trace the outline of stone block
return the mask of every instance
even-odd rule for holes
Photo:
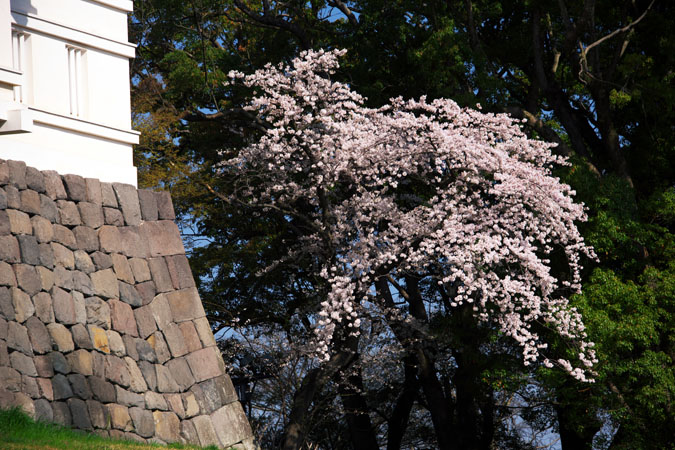
[[[151,412],[141,408],[137,407],[133,407],[129,409],[129,413],[132,419],[136,433],[143,437],[148,438],[153,436],[155,432],[155,427],[154,418]]]
[[[53,422],[53,410],[51,404],[48,400],[44,399],[38,399],[34,401],[35,409],[35,417],[34,417],[36,421],[47,422],[49,423]]]
[[[105,329],[109,329],[111,325],[111,317],[109,304],[97,297],[93,296],[85,298],[85,302],[87,321],[88,324],[92,324]]]
[[[72,292],[74,286],[73,283],[73,273],[69,270],[62,266],[58,266],[53,270],[54,282],[55,286]]]
[[[120,299],[121,301],[130,305],[136,307],[142,306],[143,300],[141,296],[135,288],[135,287],[131,285],[121,281],[119,281],[119,285]]]
[[[156,391],[157,389],[157,377],[155,367],[155,365],[150,362],[146,361],[139,361],[138,365],[144,378],[149,390]]]
[[[156,294],[156,289],[153,281],[148,281],[136,285],[135,287],[140,296],[142,300],[142,305],[148,305],[154,298]]]
[[[56,374],[52,379],[52,388],[55,401],[56,400],[61,400],[70,398],[74,395],[70,384],[66,376],[60,374]]]
[[[138,226],[128,226],[120,228],[120,233],[122,240],[123,254],[130,258],[147,258],[149,254],[148,243],[140,232]]]
[[[93,358],[92,354],[88,351],[83,349],[78,350],[74,351],[67,355],[66,358],[70,365],[73,372],[83,375],[88,376],[93,376]]]
[[[55,280],[53,271],[45,267],[37,266],[36,269],[40,282],[41,290],[49,292],[53,288]],[[33,300],[36,301],[35,299],[38,295],[43,296],[47,293],[43,292],[35,295]],[[49,304],[51,308],[51,298]],[[37,303],[36,306],[37,309]]]
[[[7,197],[6,193],[4,189],[0,188],[0,209],[5,210],[3,209],[7,209],[8,205]]]
[[[70,409],[74,427],[78,429],[89,430],[93,429],[89,414],[89,412],[86,404],[82,399],[72,398],[67,401]]]
[[[3,261],[0,261],[0,286],[8,286],[12,287],[17,286],[17,280],[11,265]]]
[[[84,295],[91,296],[96,293],[90,278],[87,274],[81,271],[73,271],[72,276],[73,290]]]
[[[131,377],[126,363],[122,358],[112,355],[107,355],[105,365],[105,375],[106,379],[126,388],[129,387]]]
[[[91,257],[96,269],[100,271],[103,270],[108,269],[112,267],[112,259],[110,255],[104,253],[100,252],[94,252]]]
[[[158,192],[155,193],[158,209],[158,216],[160,220],[175,220],[175,214],[171,198],[170,193],[166,191]]]
[[[181,428],[180,433],[182,439],[187,442],[198,444],[199,440],[194,424],[189,420],[182,420],[180,424]]]
[[[7,345],[9,349],[16,350],[21,352],[29,356],[33,355],[32,345],[31,345],[26,328],[22,325],[13,321],[8,321],[8,330]]]
[[[22,291],[20,288],[10,288],[13,308],[14,307],[15,318],[19,323],[23,323],[30,317],[34,315],[35,309],[29,295]]]
[[[197,319],[206,316],[196,288],[190,288],[182,290],[167,293],[166,296],[169,304],[174,322],[179,322]]]
[[[81,225],[82,223],[79,211],[75,202],[64,200],[57,200],[56,203],[59,213],[59,222],[63,225],[70,226],[74,226]]]
[[[157,377],[157,388],[159,392],[166,393],[175,393],[180,391],[180,387],[175,380],[172,373],[171,373],[170,369],[160,364],[155,365]]]
[[[88,330],[82,323],[78,323],[71,327],[71,332],[76,348],[88,350],[94,349],[92,340]]]
[[[146,408],[150,410],[159,410],[166,411],[168,410],[168,406],[165,399],[163,395],[157,393],[152,391],[149,391],[144,394]]]
[[[27,189],[26,178],[26,163],[22,161],[7,160],[7,165],[9,169],[9,183],[15,186],[20,189]]]
[[[82,399],[86,400],[92,398],[93,394],[89,385],[87,379],[84,375],[80,374],[69,374],[67,377],[73,391],[74,395]]]
[[[102,205],[102,199],[101,184],[100,180],[93,178],[85,178],[85,182],[87,193],[87,202],[89,202],[98,205]]]
[[[107,354],[111,352],[107,334],[105,329],[99,327],[94,325],[89,325],[88,327],[94,348],[99,351]]]
[[[176,393],[174,394],[165,394],[165,397],[170,410],[177,414],[180,419],[185,418],[185,412],[183,404],[181,395]]]
[[[27,320],[25,324],[34,353],[39,354],[44,354],[50,352],[52,349],[51,337],[45,325],[38,317],[32,316]]]
[[[22,392],[18,392],[14,394],[14,400],[11,406],[15,406],[22,410],[31,417],[35,417],[35,409],[33,400],[27,395]]]
[[[136,343],[136,341],[140,339],[124,334],[122,338],[123,343],[126,350],[126,355],[137,361],[139,360]]]
[[[119,430],[129,431],[133,430],[133,426],[131,418],[128,411],[128,408],[125,406],[117,404],[109,404],[105,406],[109,409],[108,410],[112,427]]]
[[[94,400],[87,400],[86,402],[87,408],[92,425],[95,428],[107,428],[110,419],[108,409],[104,407],[104,405],[98,401]]]
[[[56,286],[51,291],[53,308],[56,320],[62,324],[71,325],[77,323],[75,309],[75,303],[72,294]]]
[[[173,284],[176,289],[183,289],[195,287],[195,283],[192,274],[188,259],[185,255],[175,255],[173,256],[168,256],[165,258]]]
[[[115,386],[116,395],[117,399],[117,403],[127,406],[143,407],[145,403],[145,399],[143,395],[138,394],[122,388],[119,386]]]
[[[77,245],[78,249],[90,252],[94,252],[99,250],[99,237],[97,232],[95,229],[88,226],[77,226],[73,230]]]
[[[138,332],[134,315],[131,306],[118,300],[109,300],[108,303],[111,310],[111,314],[112,328],[117,331],[136,337],[138,337]]]
[[[217,347],[208,347],[191,353],[186,356],[187,361],[197,382],[203,381],[212,378],[222,375],[225,371],[223,360]]]
[[[108,253],[122,253],[122,240],[119,229],[117,226],[104,225],[97,230],[101,251]]]
[[[111,256],[113,264],[113,268],[116,275],[118,279],[122,281],[127,283],[134,284],[135,280],[133,275],[132,270],[127,258],[123,255],[119,254],[112,254]]]
[[[158,221],[158,207],[156,197],[154,192],[150,190],[139,189],[137,192],[140,204],[142,220],[147,221]]]
[[[20,253],[20,249],[18,241],[15,236],[7,235],[9,236],[0,236],[0,260],[4,261],[8,263],[19,263],[21,260]]]
[[[66,374],[70,373],[71,369],[70,365],[63,354],[63,353],[56,351],[48,353],[48,357],[50,361],[51,366],[55,372]]]
[[[49,221],[54,224],[59,222],[59,213],[57,205],[55,201],[51,199],[48,196],[40,194],[40,206],[41,210],[40,215],[41,216]]]
[[[89,274],[97,270],[91,258],[87,252],[83,250],[78,250],[74,252],[75,266],[76,269],[85,273]]]
[[[0,367],[0,390],[4,389],[13,392],[20,392],[22,383],[21,380],[21,374],[17,370],[10,367],[6,367],[2,366],[4,367]]]
[[[136,352],[138,356],[138,361],[147,361],[152,363],[157,362],[157,357],[154,350],[150,344],[146,341],[142,339],[135,339],[136,348]]]
[[[127,225],[139,225],[141,222],[141,213],[139,200],[136,188],[132,185],[120,183],[113,183],[113,188],[115,192],[117,200]]]
[[[40,198],[39,193],[33,190],[28,189],[20,191],[21,210],[29,214],[40,214],[41,210],[40,205]]]
[[[33,167],[26,167],[26,182],[28,189],[36,191],[40,193],[46,193],[46,187],[45,183],[44,176],[40,171]]]
[[[50,244],[44,243],[46,244],[39,244],[40,260],[40,266],[46,268],[50,268],[50,269],[54,267],[55,259],[53,249]]]
[[[211,419],[221,444],[225,448],[233,445],[252,435],[252,431],[242,407],[239,402],[234,402],[224,406],[210,415]]]
[[[61,266],[65,268],[70,270],[74,269],[75,264],[73,251],[58,243],[52,242],[50,245],[53,253],[54,261],[54,266]]]
[[[174,358],[166,363],[166,366],[172,374],[174,379],[178,385],[181,392],[188,390],[195,383],[195,379],[185,359],[186,358]]]
[[[151,273],[148,264],[146,260],[142,258],[132,258],[127,260],[132,273],[133,278],[135,283],[140,283],[151,280]],[[122,281],[130,282],[126,280]]]
[[[153,348],[158,362],[162,364],[171,358],[171,355],[165,340],[161,332],[157,331],[145,340]]]
[[[102,207],[101,205],[85,202],[78,203],[78,207],[82,221],[84,225],[93,228],[98,228],[104,224],[104,217]]]
[[[107,183],[101,182],[100,187],[102,195],[102,202],[103,206],[106,206],[116,208],[118,207],[118,205],[115,193],[111,183]]]
[[[11,232],[16,235],[23,234],[32,235],[32,226],[29,215],[24,212],[12,209],[8,209],[6,212],[9,219]]]
[[[34,363],[39,377],[50,378],[54,375],[54,370],[52,366],[52,358],[48,355],[38,355],[34,357]],[[51,380],[50,385],[51,387]]]
[[[150,305],[137,308],[133,311],[134,313],[139,335],[143,339],[145,339],[157,330],[155,319]]]
[[[185,355],[188,351],[187,347],[180,329],[177,325],[173,323],[169,323],[162,331],[164,335],[170,351],[172,356],[175,358]]]
[[[38,389],[40,393],[40,396],[51,402],[54,398],[53,397],[53,390],[52,386],[51,379],[47,378],[36,378],[36,382],[38,386]]]
[[[35,237],[39,243],[47,243],[51,242],[54,236],[53,226],[51,222],[43,217],[36,215],[31,218],[31,224],[33,231]]]
[[[14,267],[18,287],[30,296],[37,294],[42,288],[40,278],[34,266],[26,264],[16,264]]]
[[[13,209],[20,210],[21,206],[20,195],[19,190],[14,186],[9,185],[5,186],[5,190],[7,202],[7,209]]]
[[[22,374],[22,381],[21,392],[27,394],[30,398],[35,399],[40,398],[39,388],[36,381],[35,377]]]
[[[184,392],[182,395],[182,399],[185,411],[185,417],[188,418],[194,417],[200,413],[200,408],[195,396],[192,392]]]
[[[94,376],[98,377],[105,378],[105,370],[106,354],[102,352],[92,352],[93,360],[93,370]]]
[[[74,344],[71,333],[65,326],[60,323],[51,323],[47,325],[47,327],[52,341],[53,349],[63,353],[69,352],[74,350]]]
[[[153,415],[155,426],[155,433],[158,438],[166,442],[176,442],[180,440],[179,432],[180,430],[180,421],[176,414],[171,412],[154,411]]]
[[[20,352],[16,351],[9,354],[10,366],[22,374],[34,377],[38,375],[32,358]]]
[[[113,384],[100,377],[96,376],[89,376],[88,381],[89,385],[92,392],[93,398],[103,403],[113,403],[117,401],[116,392],[115,388]]]
[[[57,424],[66,427],[70,427],[72,424],[72,419],[68,405],[64,402],[53,402],[52,405],[54,421]]]
[[[78,175],[69,174],[61,176],[68,198],[74,201],[81,202],[87,200],[87,193],[86,184],[84,178]]]
[[[14,307],[12,303],[12,298],[10,288],[0,286],[0,313],[5,319],[13,321],[15,318]]]
[[[51,297],[48,293],[44,292],[40,292],[33,297],[33,301],[35,308],[35,315],[44,323],[50,323],[55,321],[55,318],[52,305],[52,301]]]
[[[110,225],[118,227],[124,226],[124,219],[122,214],[119,210],[115,208],[103,207],[104,221],[106,225]]]
[[[0,209],[0,235],[7,235],[11,234],[11,226],[9,218],[9,216],[5,210],[4,209]],[[4,190],[3,193],[4,195]]]
[[[35,236],[29,235],[18,235],[17,238],[19,244],[21,256],[21,261],[26,264],[35,265],[39,264],[40,259],[38,242]]]
[[[148,244],[149,248],[149,256],[153,257],[162,256],[168,256],[180,254],[185,254],[184,248],[177,225],[172,221],[163,220],[165,221],[145,222],[139,226],[141,235]]]
[[[148,387],[146,383],[143,375],[140,369],[136,363],[132,358],[127,356],[125,359],[130,375],[130,389],[134,392],[143,392],[147,391]]]
[[[161,294],[156,296],[153,300],[148,306],[149,306],[157,325],[158,329],[162,330],[167,327],[169,323],[173,322],[170,306],[165,294]]]
[[[113,330],[107,330],[106,332],[111,353],[114,355],[121,357],[126,356],[127,352],[126,351],[126,347],[122,338],[120,334]]]
[[[111,269],[107,269],[103,270],[100,270],[91,274],[90,276],[96,295],[105,298],[112,299],[119,298],[119,288],[117,279],[113,270]]]
[[[220,445],[220,442],[213,426],[210,416],[204,415],[200,415],[191,420],[195,427],[199,440],[199,444],[204,447],[213,445],[218,446]]]
[[[76,250],[78,248],[75,236],[71,229],[62,225],[58,224],[54,224],[52,227],[53,233],[54,233],[53,240],[72,250]]]
[[[227,375],[221,375],[202,382],[198,385],[200,386],[206,402],[212,410],[218,409],[221,406],[238,400],[237,394],[229,376]]]
[[[6,342],[8,335],[8,324],[6,320],[1,317],[0,318],[0,342],[6,346]]]

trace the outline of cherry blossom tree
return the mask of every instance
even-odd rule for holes
[[[259,213],[279,215],[297,228],[297,239],[287,242],[287,250],[275,264],[310,257],[326,292],[311,318],[315,338],[307,350],[323,361],[324,375],[317,375],[314,391],[348,365],[357,351],[360,329],[376,320],[387,324],[391,337],[415,362],[440,446],[447,449],[441,387],[433,368],[439,357],[424,342],[429,341],[428,325],[431,316],[469,310],[475,319],[513,340],[521,350],[523,364],[558,365],[579,380],[591,380],[595,356],[592,343],[588,342],[580,314],[568,305],[569,296],[580,291],[581,259],[596,257],[575,226],[585,218],[583,205],[573,202],[574,192],[550,173],[553,167],[566,161],[550,152],[552,144],[528,138],[513,118],[458,107],[451,99],[417,100],[392,99],[388,105],[378,108],[364,107],[364,99],[346,84],[330,80],[344,51],[305,51],[289,65],[269,66],[250,75],[232,71],[229,77],[253,90],[253,98],[247,109],[256,115],[264,132],[220,167],[224,174],[236,174],[230,202]],[[547,356],[546,335],[552,331],[568,340],[577,350],[574,359]],[[301,431],[291,423],[285,447],[291,449]],[[300,412],[309,405],[297,394],[295,412]]]

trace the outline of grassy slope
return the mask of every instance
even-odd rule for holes
[[[5,450],[17,450],[22,449],[41,450],[155,450],[167,448],[156,444],[142,444],[134,442],[105,439],[95,435],[78,432],[52,424],[36,422],[18,409],[0,410],[0,449]],[[173,444],[167,447],[175,449],[197,450],[202,447]],[[212,450],[216,447],[207,447]]]

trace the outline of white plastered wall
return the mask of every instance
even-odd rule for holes
[[[9,0],[0,0],[0,158],[21,160],[41,170],[50,170],[136,185],[136,172],[132,159],[132,145],[138,142],[138,133],[131,130],[130,107],[129,58],[134,57],[135,47],[127,42],[127,15],[133,4],[127,0]],[[12,34],[17,32],[21,35],[21,45]]]

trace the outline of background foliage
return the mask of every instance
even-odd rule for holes
[[[262,274],[258,270],[274,260],[293,233],[282,219],[246,214],[222,200],[232,187],[230,181],[218,176],[216,165],[259,133],[259,124],[240,108],[250,92],[223,84],[230,69],[251,72],[267,63],[286,62],[306,48],[348,48],[339,76],[377,107],[391,97],[448,97],[467,107],[480,103],[485,111],[508,112],[525,120],[530,135],[558,143],[557,151],[572,158],[573,167],[561,169],[558,175],[577,190],[577,198],[588,206],[590,219],[581,230],[600,257],[599,263],[586,263],[583,294],[573,300],[583,313],[600,358],[596,384],[578,384],[560,372],[519,366],[510,346],[489,330],[481,330],[458,314],[431,324],[436,342],[472,342],[470,371],[463,373],[452,363],[447,366],[451,392],[461,392],[461,380],[474,379],[471,405],[455,416],[459,430],[485,438],[464,442],[459,448],[531,448],[557,440],[561,448],[673,449],[675,378],[675,132],[675,48],[674,5],[669,1],[535,0],[507,1],[364,1],[136,0],[130,39],[140,45],[132,67],[134,124],[143,136],[135,155],[141,186],[171,190],[187,241],[192,244],[190,256],[213,325],[223,332],[222,348],[233,356],[235,378],[247,395],[250,414],[265,449],[281,445],[296,391],[316,366],[291,345],[304,333],[303,310],[321,299],[321,287],[304,260]],[[423,397],[415,389],[416,369],[401,356],[384,361],[368,361],[368,349],[383,346],[382,335],[376,329],[362,340],[363,400],[359,413],[369,416],[380,446],[426,448],[437,447]],[[349,448],[354,431],[340,394],[340,381],[336,378],[314,397],[305,423],[307,444],[322,448]],[[409,394],[414,401],[406,422],[395,422],[397,402]],[[405,431],[400,439],[391,439],[395,423]],[[380,373],[390,374],[386,384],[377,380]],[[564,341],[556,351],[567,352]]]

